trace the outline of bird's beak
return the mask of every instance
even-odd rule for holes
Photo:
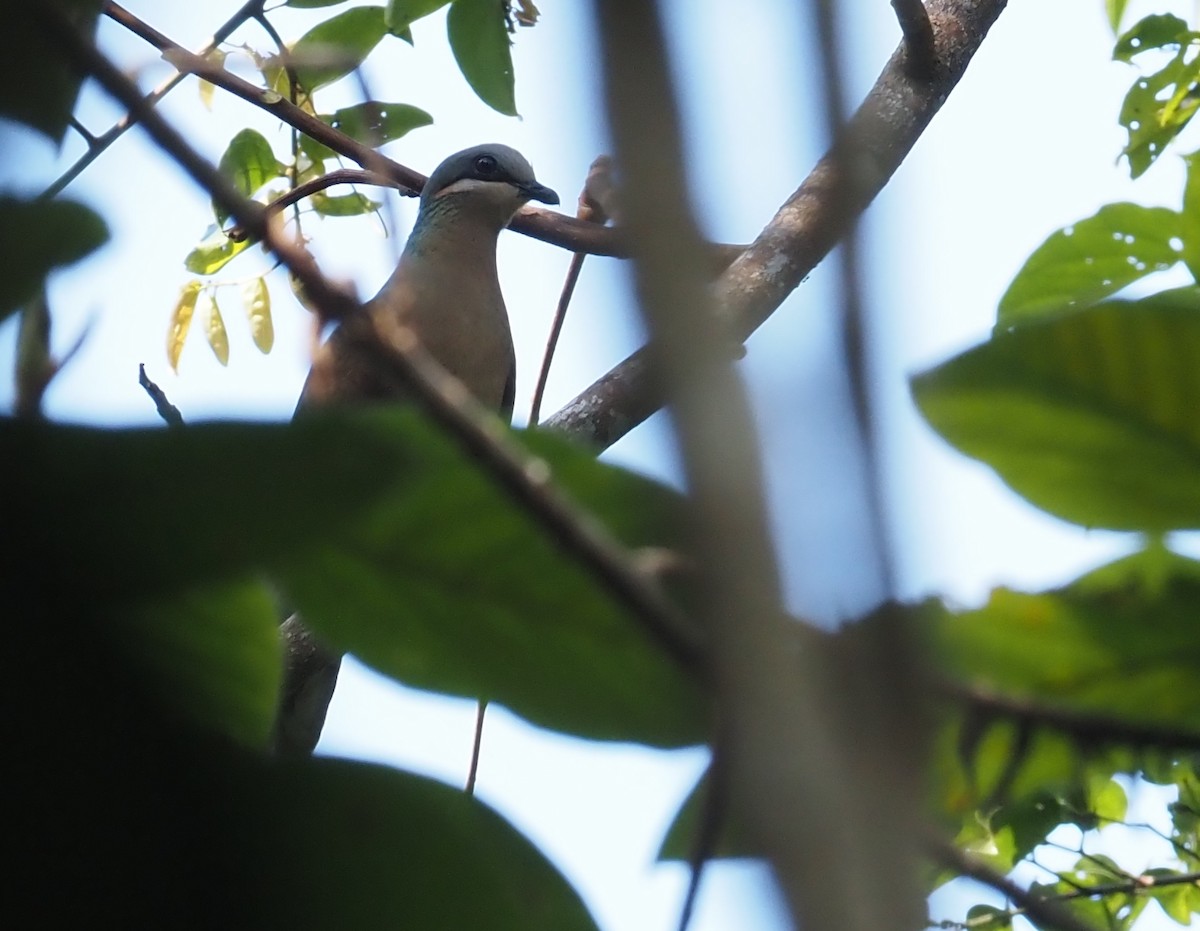
[[[519,184],[518,188],[527,198],[551,205],[557,205],[561,202],[558,194],[553,190],[537,182],[536,181]]]

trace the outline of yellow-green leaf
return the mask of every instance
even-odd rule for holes
[[[215,356],[223,366],[228,364],[229,350],[227,331],[217,303],[210,293],[206,292],[202,298],[206,319],[206,333],[209,344]]]
[[[188,334],[196,305],[202,286],[198,280],[192,280],[185,285],[172,312],[167,342],[167,357],[172,368],[177,372],[179,359]]]
[[[186,269],[196,274],[208,276],[216,273],[251,244],[250,239],[233,240],[218,228],[202,242],[196,246],[186,258],[184,264]]]
[[[198,90],[201,103],[208,111],[212,110],[215,89],[215,85],[204,79],[200,79]],[[226,57],[226,52],[220,49],[213,49],[205,56],[208,61],[223,67]]]
[[[255,346],[264,354],[269,353],[273,347],[274,337],[273,323],[271,315],[270,295],[264,278],[259,277],[250,281],[243,287],[242,296]]]

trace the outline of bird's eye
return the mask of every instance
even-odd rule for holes
[[[485,154],[477,157],[474,162],[475,170],[482,176],[489,176],[495,174],[498,169],[498,163],[495,157],[491,155]]]

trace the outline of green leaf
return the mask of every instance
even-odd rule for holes
[[[1107,204],[1094,215],[1053,233],[1027,260],[999,302],[997,328],[1025,323],[1051,313],[1093,304],[1148,274],[1170,268],[1180,257],[1181,214],[1165,208],[1149,208],[1130,203]]]
[[[184,265],[187,270],[199,275],[210,276],[226,266],[230,261],[249,247],[251,243],[250,239],[233,240],[222,230],[214,228],[207,238],[193,249],[185,259]]]
[[[221,158],[218,167],[221,174],[228,178],[243,196],[250,197],[269,181],[283,176],[282,168],[266,139],[254,129],[243,129],[233,137]],[[224,225],[229,212],[214,200],[213,207],[218,226]]]
[[[639,623],[612,601],[605,590],[481,473],[479,467],[412,411],[401,411],[392,422],[403,437],[407,454],[398,493],[376,511],[361,534],[289,561],[279,579],[290,603],[322,639],[409,685],[455,695],[497,701],[534,724],[594,739],[631,741],[666,747],[697,744],[707,736],[707,705],[696,683],[657,647]],[[596,462],[591,454],[549,435],[527,434],[522,438],[550,463],[560,484],[630,546],[677,544],[683,504],[674,493],[636,475]]]
[[[487,0],[454,0],[447,16],[448,38],[458,66],[468,83],[482,101],[502,114],[516,116],[513,64],[503,5]]]
[[[307,9],[322,8],[341,4],[347,0],[287,0],[283,5],[294,8]]]
[[[359,6],[347,10],[317,25],[302,36],[291,49],[291,57],[297,77],[304,90],[310,92],[334,82],[356,70],[387,33],[382,6]]]
[[[136,675],[140,675],[165,708],[173,708],[198,725],[252,747],[266,748],[275,714],[281,677],[281,660],[277,606],[263,586],[243,583],[212,588],[195,589],[120,613],[108,620],[107,630]]]
[[[396,466],[407,458],[404,438],[379,420],[315,418],[301,425],[190,424],[184,429],[109,430],[34,424],[0,419],[0,461],[5,462],[5,533],[10,542],[7,559],[0,564],[0,590],[27,594],[47,616],[76,611],[83,602],[90,611],[160,598],[201,586],[238,579],[270,567],[298,551],[340,538],[375,505],[404,487]],[[63,566],[71,566],[72,585],[55,583]]]
[[[105,243],[109,237],[109,231],[103,219],[88,207],[72,201],[56,200],[48,202],[28,201],[0,193],[0,254],[5,255],[5,271],[0,280],[0,322],[37,295],[51,270],[75,263]]]
[[[957,449],[990,465],[1012,489],[1042,509],[1083,526],[1152,532],[1200,527],[1200,419],[1200,371],[1194,363],[1200,352],[1200,289],[1194,287],[1165,292],[1134,302],[1114,301],[994,334],[991,340],[913,379],[914,398],[928,422]]]
[[[40,21],[39,4],[11,2],[3,6],[4,28],[3,52],[0,56],[0,115],[25,124],[44,134],[56,143],[61,143],[73,112],[82,78],[79,68],[63,52],[58,43],[47,36]],[[97,17],[103,4],[98,0],[61,0],[55,5],[78,29],[88,41],[94,36]]]
[[[410,24],[426,16],[447,5],[451,0],[388,0],[386,8],[385,18],[389,31],[395,34],[405,31]]]
[[[1129,63],[1137,55],[1149,50],[1179,45],[1188,41],[1192,34],[1185,20],[1171,14],[1153,14],[1145,17],[1120,36],[1115,46],[1113,56],[1114,60]]]
[[[1172,15],[1147,16],[1119,39],[1114,51],[1114,59],[1128,62],[1145,50],[1178,47],[1176,55],[1158,71],[1136,80],[1127,95],[1120,111],[1119,123],[1127,129],[1129,139],[1123,153],[1129,160],[1132,177],[1136,178],[1146,170],[1190,120],[1200,105],[1200,96],[1196,92],[1200,76],[1200,59],[1191,54],[1200,39],[1200,33],[1190,31],[1184,21]]]
[[[374,101],[367,101],[362,103],[337,110],[329,117],[321,117],[334,128],[360,142],[376,147],[402,137],[414,129],[432,124],[433,120],[429,113],[417,107],[405,104]]]
[[[1193,916],[1193,889],[1187,884],[1176,884],[1166,886],[1152,887],[1149,891],[1150,896],[1157,902],[1167,916],[1183,927],[1190,927]]]
[[[711,772],[705,771],[677,812],[658,850],[657,858],[659,862],[690,862],[696,853],[696,841],[704,815],[704,810],[711,783]],[[711,859],[760,859],[764,857],[763,851],[749,841],[748,833],[740,826],[732,812],[728,812],[720,825],[715,844],[709,854]]]
[[[1195,280],[1200,284],[1200,151],[1184,157],[1187,170],[1179,233],[1182,244],[1181,257]]]
[[[1128,0],[1105,0],[1106,10],[1112,30],[1116,35],[1119,31],[1120,23],[1126,8]]]
[[[1200,735],[1200,694],[1188,686],[1200,657],[1200,631],[1195,623],[1195,606],[1200,598],[1200,562],[1154,548],[1110,564],[1061,589],[1034,595],[997,588],[983,608],[941,618],[933,627],[935,661],[944,674],[976,693],[1005,695],[1045,709],[1044,729],[1055,730],[1055,710]],[[1109,817],[1123,816],[1123,792],[1115,795],[1099,775],[1092,776],[1088,802]]]
[[[322,216],[355,216],[377,211],[382,207],[381,202],[371,200],[359,192],[353,192],[345,195],[331,196],[322,191],[314,193],[310,199],[313,209]]]
[[[1090,780],[1088,787],[1088,797],[1087,801],[1089,812],[1097,818],[1099,828],[1111,823],[1124,821],[1128,805],[1128,800],[1124,787],[1114,779]]]

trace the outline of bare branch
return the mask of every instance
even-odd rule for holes
[[[767,319],[837,243],[845,231],[845,207],[853,214],[860,214],[886,184],[962,76],[970,60],[1006,4],[1006,0],[930,0],[929,9],[941,65],[934,81],[916,81],[906,73],[904,47],[897,50],[845,130],[855,169],[852,176],[838,169],[836,158],[826,155],[749,248],[739,257],[716,283],[718,311],[726,323],[731,341],[744,340]],[[663,400],[639,350],[596,382],[547,421],[546,425],[606,448],[661,407]]]
[[[264,206],[268,213],[276,213],[313,194],[339,184],[367,184],[383,187],[396,188],[393,182],[375,172],[356,169],[337,169],[322,176],[303,183],[285,192]],[[225,232],[233,241],[243,241],[246,237],[246,231],[235,225]],[[419,196],[419,190],[400,188],[407,196]]]
[[[927,845],[928,854],[934,861],[962,875],[976,880],[1000,892],[1017,905],[1021,912],[1041,925],[1056,928],[1060,931],[1097,931],[1091,926],[1055,902],[1044,898],[1037,897],[985,863],[948,842],[939,839],[930,841]]]
[[[139,383],[155,403],[156,411],[167,424],[172,427],[184,426],[184,422],[181,412],[171,403],[163,390],[152,380],[147,376],[144,364],[139,363]]]
[[[85,132],[88,150],[40,195],[43,199],[51,199],[64,189],[131,127],[136,125],[137,119],[131,113],[116,122],[106,131],[97,137]],[[220,26],[198,54],[203,56],[216,47],[247,21],[260,15],[264,0],[247,0],[225,23]],[[183,71],[166,79],[143,98],[151,107],[172,91],[187,76]]]

